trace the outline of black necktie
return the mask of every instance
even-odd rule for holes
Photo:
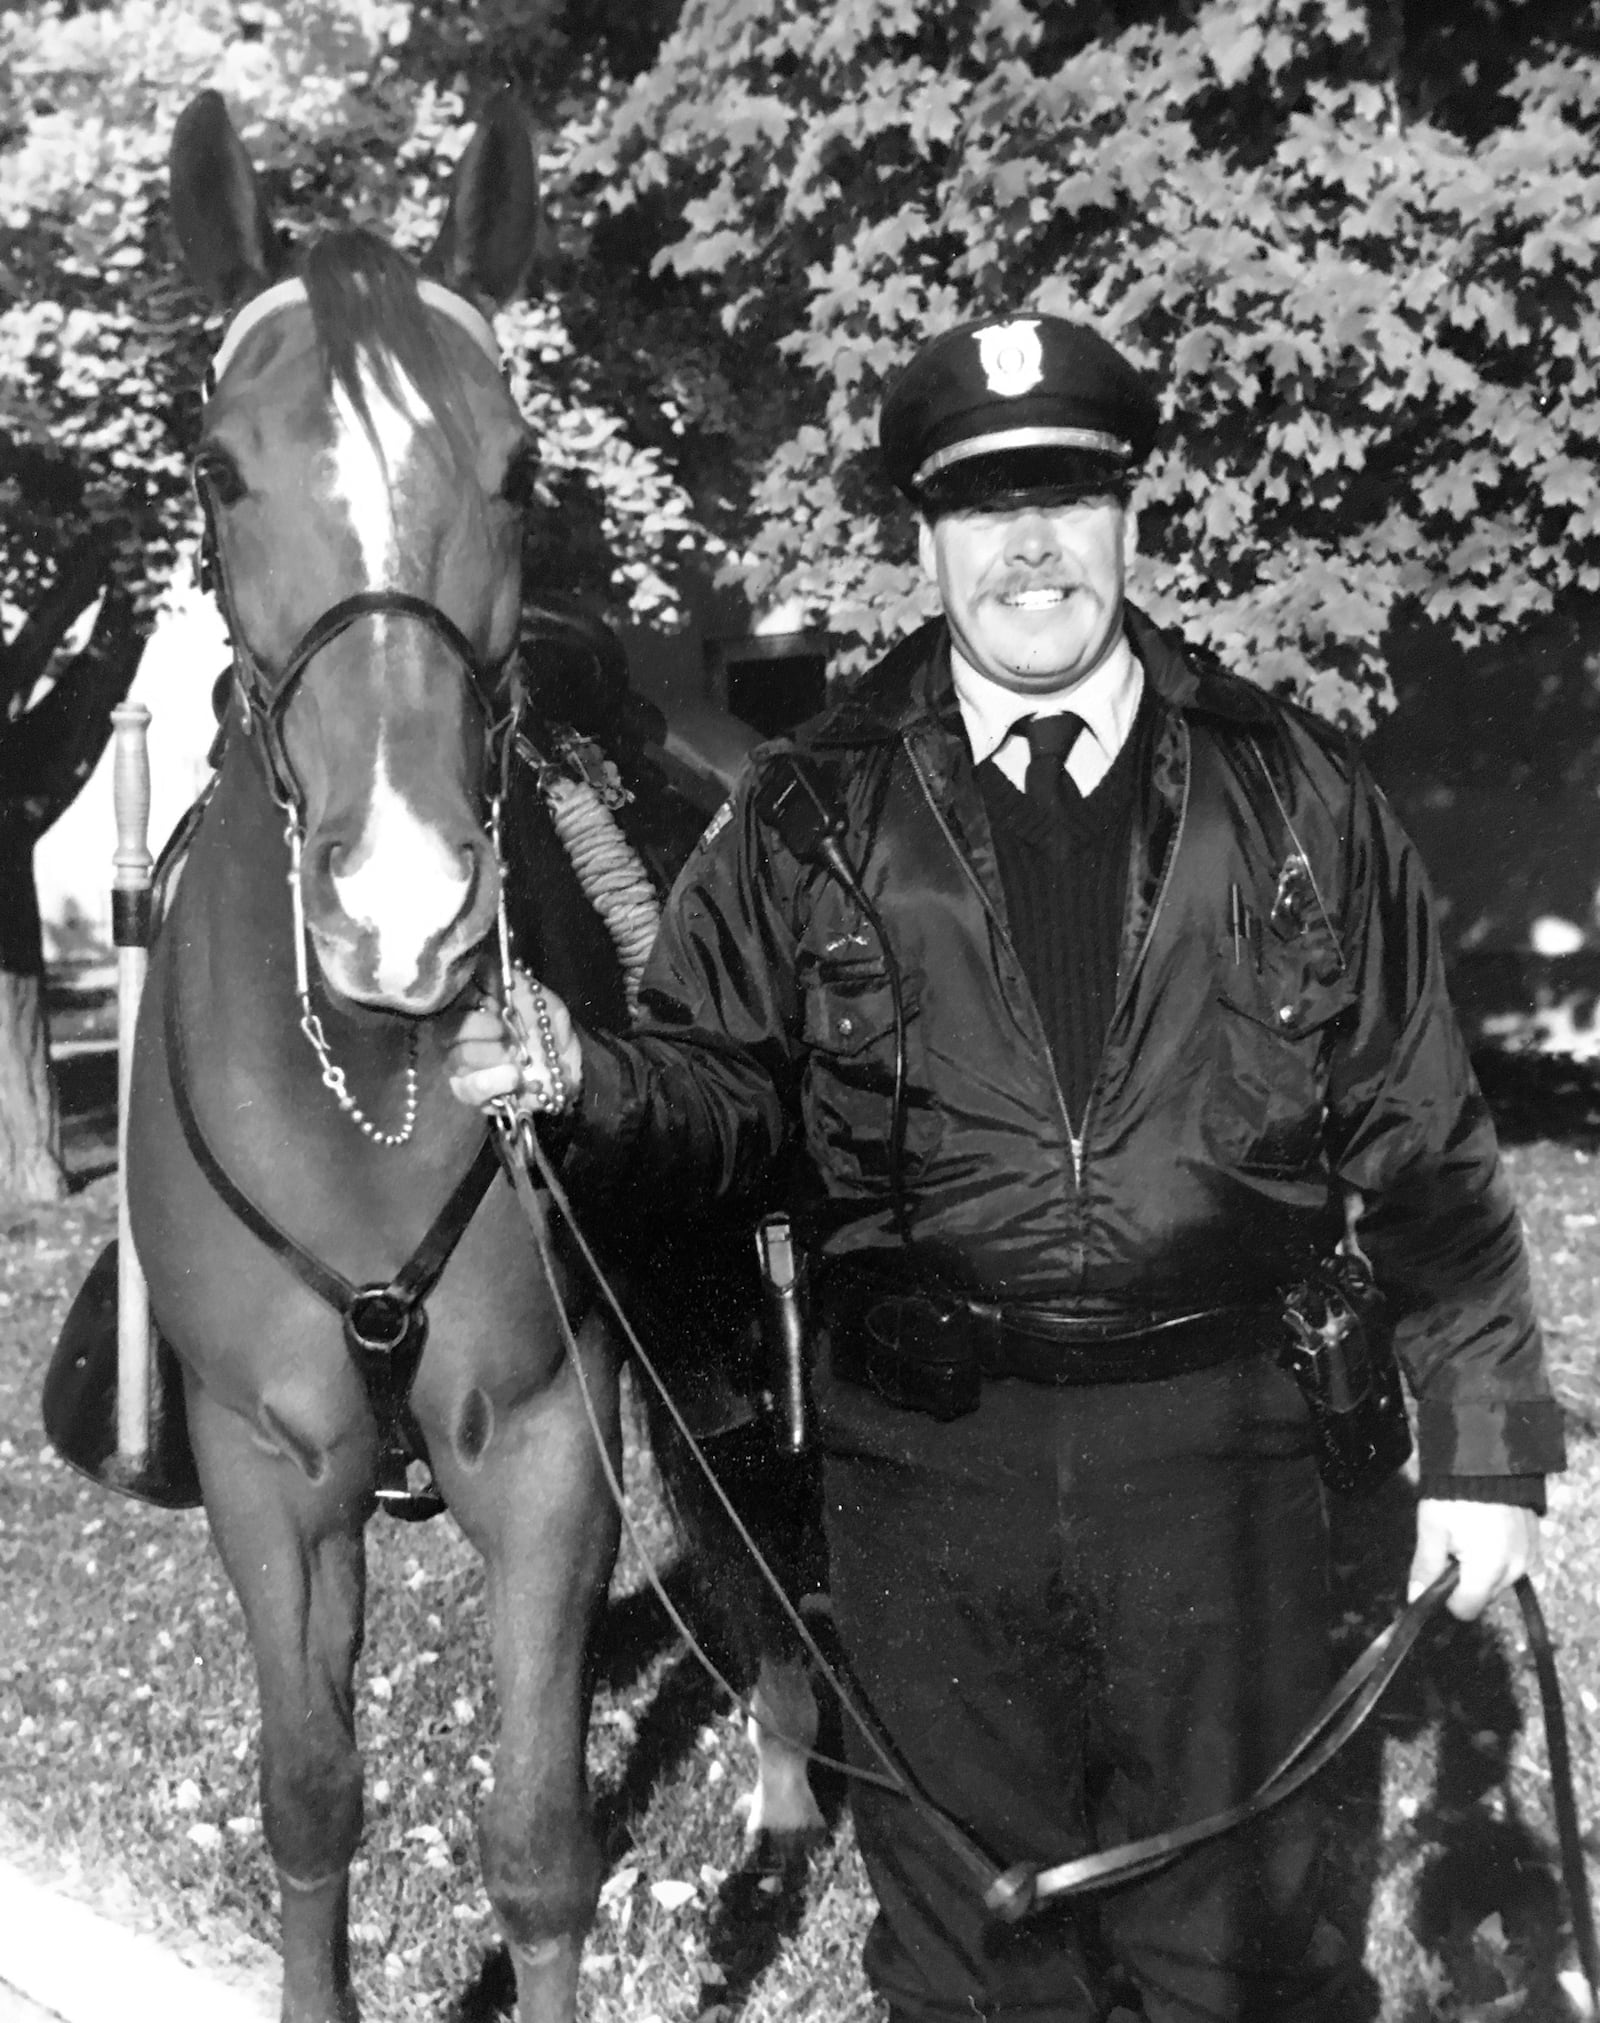
[[[1083,720],[1072,714],[1062,713],[1049,716],[1028,718],[1020,725],[1029,746],[1029,760],[1025,777],[1025,793],[1029,801],[1045,812],[1056,813],[1069,793],[1076,800],[1079,792],[1065,770],[1065,761],[1084,726]]]

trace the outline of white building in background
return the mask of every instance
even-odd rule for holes
[[[215,731],[211,705],[212,685],[229,658],[223,625],[211,598],[185,585],[158,622],[146,646],[128,699],[151,710],[148,738],[151,776],[150,850],[154,856],[208,776],[207,756]],[[112,795],[112,750],[109,745],[97,768],[68,810],[38,843],[34,861],[48,963],[67,966],[111,954],[111,890],[117,838]]]

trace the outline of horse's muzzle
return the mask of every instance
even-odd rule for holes
[[[448,1006],[464,990],[483,943],[496,924],[501,876],[488,840],[477,832],[447,855],[442,848],[428,861],[403,867],[380,880],[342,873],[344,857],[338,842],[318,844],[307,851],[303,875],[306,918],[313,948],[329,992],[351,1004],[427,1018]],[[457,876],[441,875],[440,865],[459,867]]]

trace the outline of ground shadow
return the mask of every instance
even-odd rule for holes
[[[502,1943],[486,1953],[475,1977],[453,2000],[446,2012],[446,2023],[503,2023],[515,2018],[517,2002],[515,1976],[509,1953]]]
[[[728,1709],[727,1696],[686,1648],[667,1667],[637,1720],[620,1776],[594,1792],[595,1820],[607,1868],[621,1864],[633,1846],[634,1827],[659,1789],[684,1772],[696,1753],[702,1729]],[[732,2023],[756,1983],[804,1920],[810,1848],[780,1849],[757,1842],[718,1889],[709,1920],[708,1950],[722,1983],[707,1990],[708,2014]],[[649,1586],[610,1603],[597,1633],[593,1656],[596,1685],[614,1693],[632,1687],[681,1636],[661,1600]],[[485,1956],[473,1981],[458,1994],[448,2011],[449,2023],[496,2023],[515,2014],[515,1977],[507,1949],[497,1945]],[[713,1612],[706,1612],[691,1568],[681,1559],[662,1572],[663,1586],[719,1668],[726,1673],[732,1663]],[[818,1769],[812,1781],[831,1838],[844,1812],[843,1779]],[[824,1708],[819,1748],[829,1756],[839,1753],[838,1720]]]
[[[667,1668],[638,1720],[619,1779],[593,1793],[594,1816],[605,1865],[613,1869],[631,1848],[633,1828],[660,1784],[676,1775],[694,1752],[699,1731],[725,1706],[724,1697],[687,1650]],[[596,1684],[614,1692],[633,1686],[679,1635],[659,1597],[649,1587],[612,1602],[601,1621],[592,1657]],[[515,1975],[506,1947],[497,1945],[485,1956],[473,1981],[458,1995],[448,2011],[449,2023],[489,2023],[515,2015]],[[678,1608],[692,1602],[692,1582],[682,1562],[665,1570],[662,1583]]]
[[[1317,1787],[1330,1821],[1329,1915],[1358,1961],[1365,1956],[1381,1859],[1384,1737],[1389,1731],[1412,1732],[1419,1723],[1416,1711],[1399,1705],[1408,1684],[1404,1674],[1336,1758]],[[1334,1634],[1333,1663],[1336,1674],[1350,1665],[1402,1605],[1415,1528],[1415,1495],[1404,1479],[1396,1476],[1368,1498],[1330,1497],[1330,1542]],[[1376,1985],[1363,1973],[1350,2003],[1354,2015],[1369,2016],[1377,2013]]]
[[[706,1932],[709,1958],[721,1972],[722,1982],[702,2023],[735,2023],[760,1978],[775,1961],[785,1941],[797,1934],[806,1916],[808,1872],[816,1847],[831,1842],[841,1826],[847,1801],[846,1780],[840,1771],[813,1764],[811,1784],[825,1823],[821,1835],[802,1845],[775,1845],[766,1840],[747,1845],[744,1862],[720,1885]],[[840,1709],[836,1698],[821,1680],[814,1679],[819,1704],[820,1726],[816,1747],[820,1755],[840,1762],[845,1753]],[[838,1676],[844,1677],[843,1662],[826,1616],[808,1617],[822,1653]]]
[[[1566,1909],[1556,1851],[1519,1816],[1509,1788],[1509,1756],[1524,1719],[1498,1612],[1470,1626],[1443,1614],[1428,1626],[1371,1719],[1335,1761],[1323,1786],[1334,1826],[1337,1877],[1333,1916],[1355,1949],[1364,1952],[1381,1862],[1383,1741],[1434,1729],[1432,1781],[1411,1825],[1422,1853],[1409,1924],[1419,1951],[1436,1959],[1450,1993],[1451,2013],[1518,1995],[1518,2023],[1570,2023],[1571,2009],[1555,1977],[1565,1949]],[[1403,1604],[1415,1522],[1414,1492],[1398,1477],[1369,1501],[1336,1499],[1332,1526],[1339,1664],[1346,1664]],[[1385,2023],[1437,2023],[1440,1998],[1420,1990]]]
[[[619,1693],[636,1684],[653,1662],[678,1639],[679,1633],[655,1589],[647,1584],[627,1594],[611,1598],[599,1622],[591,1654],[595,1688]],[[694,1610],[696,1590],[692,1569],[681,1556],[655,1570],[673,1606],[687,1615]]]
[[[1494,1627],[1448,1621],[1421,1652],[1419,1684],[1435,1708],[1438,1722],[1433,1788],[1417,1820],[1417,1831],[1430,1846],[1416,1885],[1412,1928],[1420,1947],[1438,1959],[1462,2008],[1520,1994],[1519,2023],[1570,2023],[1572,2010],[1556,1978],[1565,1947],[1566,1908],[1557,1853],[1520,1815],[1509,1784],[1510,1755],[1524,1718],[1505,1645]],[[1432,2004],[1418,1999],[1402,2023],[1430,2023]]]

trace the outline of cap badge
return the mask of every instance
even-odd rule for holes
[[[1036,319],[1021,319],[1006,324],[982,329],[975,334],[989,391],[1005,397],[1016,397],[1026,393],[1039,383],[1043,375],[1042,348]]]

